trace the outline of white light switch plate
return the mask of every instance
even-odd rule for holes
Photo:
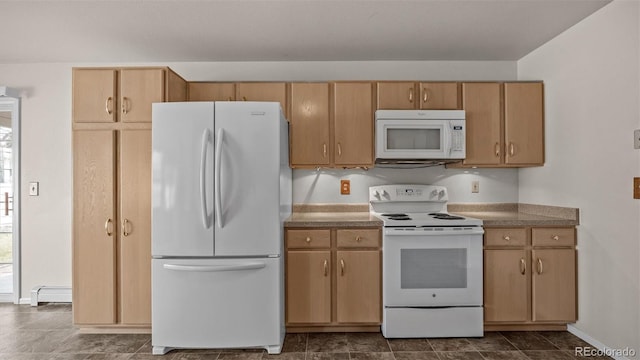
[[[640,129],[638,129],[634,131],[634,149],[640,149]]]
[[[30,182],[29,185],[29,195],[32,196],[38,196],[39,194],[39,183],[37,182]]]

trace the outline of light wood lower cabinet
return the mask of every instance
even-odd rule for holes
[[[380,229],[288,229],[286,234],[286,318],[287,330],[292,332],[299,331],[337,331],[364,330],[378,326],[381,322],[382,307],[381,298],[381,244]]]
[[[575,232],[574,227],[554,228],[522,227],[524,228],[485,228],[484,271],[484,290],[485,330],[559,329],[577,320],[577,295]]]

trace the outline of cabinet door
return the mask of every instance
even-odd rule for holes
[[[333,148],[334,162],[335,166],[373,166],[374,157],[373,152],[373,129],[374,125],[372,84],[368,83],[333,83],[334,109],[333,119],[334,125],[334,144]]]
[[[419,100],[417,99],[418,95],[415,88],[415,83],[411,82],[377,82],[377,109],[416,109],[416,104]]]
[[[312,323],[319,324],[331,322],[331,251],[287,251],[286,291],[286,315],[288,324],[307,324]]]
[[[199,83],[189,83],[188,90],[189,88],[189,101],[231,101],[235,100],[235,83]]]
[[[241,101],[271,101],[280,102],[283,112],[287,112],[286,99],[286,84],[282,82],[276,82],[254,83],[249,82],[245,83],[236,83],[236,100]]]
[[[325,83],[291,83],[291,90],[290,140],[291,165],[310,165],[325,166],[329,164],[329,85]]]
[[[458,109],[458,83],[452,82],[426,82],[420,84],[420,109]]]
[[[540,165],[544,164],[544,146],[543,87],[542,83],[504,83],[505,125],[505,144],[506,150],[505,163],[517,165],[521,164]]]
[[[337,281],[337,323],[380,323],[382,310],[381,299],[381,260],[380,251],[337,251],[336,275]]]
[[[116,70],[110,69],[73,69],[73,78],[72,117],[74,122],[106,123],[115,122],[117,113],[116,80]]]
[[[466,113],[466,157],[463,164],[472,165],[497,165],[501,164],[502,155],[501,114],[501,92],[499,83],[462,83],[462,90],[463,108]]]
[[[120,169],[119,173],[120,197],[120,240],[119,255],[120,259],[119,284],[120,321],[125,324],[150,324],[151,320],[151,150],[151,130],[122,130],[120,134]]]
[[[152,103],[165,101],[164,93],[165,75],[165,70],[161,69],[124,69],[120,71],[120,118],[122,122],[151,122],[152,118]]]
[[[486,322],[505,321],[528,321],[528,285],[527,281],[528,273],[526,253],[524,249],[512,250],[484,250],[484,309]]]
[[[117,229],[115,213],[115,135],[113,130],[94,130],[90,131],[73,131],[74,176],[73,181],[74,210],[73,229],[73,316],[75,324],[112,324],[116,322],[116,259],[115,254]]]
[[[577,319],[576,310],[576,262],[574,249],[541,249],[532,251],[532,261],[534,268],[532,279],[533,321],[552,321],[573,322]]]

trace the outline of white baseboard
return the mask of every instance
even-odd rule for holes
[[[609,356],[617,360],[629,360],[631,359],[624,356],[615,356],[617,355],[610,352],[614,349],[607,346],[601,342],[592,337],[588,334],[577,328],[571,324],[567,324],[567,331],[578,337],[604,353]],[[640,351],[640,349],[633,349],[635,352]]]
[[[20,298],[18,304],[21,305],[30,305],[31,303],[31,299],[29,298]]]
[[[31,294],[30,302],[31,306],[38,306],[38,303],[43,302],[55,302],[72,303],[72,295],[70,287],[52,286],[37,286],[32,289]],[[22,298],[20,302],[22,303]]]

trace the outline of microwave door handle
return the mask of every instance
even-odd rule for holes
[[[443,127],[444,131],[444,142],[445,148],[443,149],[447,155],[446,158],[451,158],[452,148],[452,124],[450,121],[445,124],[448,124]]]

